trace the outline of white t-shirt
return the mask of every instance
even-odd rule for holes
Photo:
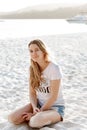
[[[50,95],[50,81],[52,80],[61,79],[62,77],[61,71],[58,65],[54,64],[55,63],[50,62],[48,66],[46,68],[42,73],[43,78],[44,76],[45,82],[41,82],[40,85],[40,87],[35,91],[37,91],[37,95],[39,102],[39,103],[41,106],[49,99]],[[57,99],[54,103],[53,106],[58,105],[64,105],[64,102],[62,92],[62,86],[60,83],[59,91]],[[55,85],[54,88],[55,90]]]

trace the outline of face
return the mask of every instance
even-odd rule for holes
[[[40,62],[40,61],[44,60],[44,54],[36,44],[31,44],[29,48],[30,55],[32,60],[36,62]]]

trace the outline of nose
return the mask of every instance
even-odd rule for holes
[[[35,50],[32,54],[33,57],[36,57],[37,55],[37,54]]]
[[[34,50],[33,55],[36,55],[36,51],[35,52]]]

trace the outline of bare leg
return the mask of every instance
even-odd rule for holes
[[[34,128],[39,128],[44,126],[47,125],[61,121],[61,116],[54,110],[47,110],[49,111],[38,112],[35,116],[31,117],[30,121],[29,122],[29,126],[33,127]]]
[[[26,121],[27,120],[23,119],[23,115],[25,112],[32,113],[33,112],[32,105],[30,104],[27,105],[15,111],[8,116],[8,120],[13,123],[16,124],[20,124]]]

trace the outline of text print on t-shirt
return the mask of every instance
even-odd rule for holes
[[[50,93],[50,91],[49,80],[45,77],[44,76],[44,81],[40,83],[40,85],[37,91],[43,93]]]

